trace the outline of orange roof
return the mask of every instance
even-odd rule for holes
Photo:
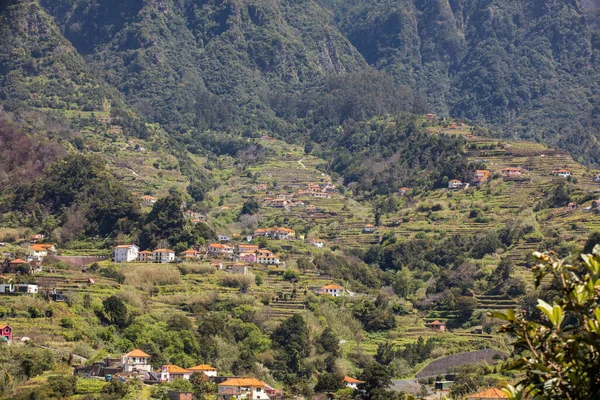
[[[339,290],[343,290],[345,289],[341,286],[336,284],[331,284],[329,285],[324,286],[320,289],[330,289]]]
[[[153,251],[153,253],[160,252],[169,252],[174,253],[174,250],[166,249],[157,249]]]
[[[170,373],[188,373],[188,370],[187,370],[176,365],[163,365],[163,369],[164,368]],[[161,372],[159,371],[158,371],[156,372]]]
[[[188,370],[193,371],[216,371],[217,369],[207,364],[202,364],[194,367],[188,369]]]
[[[10,264],[26,264],[26,261],[23,260],[18,258],[18,259],[13,260],[8,263]]]
[[[402,187],[404,188],[399,189],[403,191],[411,190],[407,187]]]
[[[151,251],[145,250],[138,253],[139,254],[150,254],[151,256],[152,252]]]
[[[139,197],[144,200],[155,200],[157,199],[152,196],[146,195]]]
[[[445,325],[441,322],[436,320],[436,321],[429,323],[429,325],[436,325],[434,326]]]
[[[246,387],[263,387],[268,386],[264,382],[254,378],[231,378],[217,385],[220,386],[225,386]]]
[[[135,357],[150,358],[151,356],[139,349],[135,349],[125,355],[128,357]]]
[[[568,173],[569,171],[565,169],[558,169],[560,170],[555,170],[552,172],[559,173]]]
[[[118,245],[114,247],[116,248],[128,248],[134,246],[131,244],[127,244],[125,245]]]
[[[0,330],[2,330],[6,328],[7,327],[11,328],[10,325],[6,324],[0,324]]]
[[[316,238],[311,241],[313,242],[324,242],[324,240],[317,238]]]
[[[375,226],[371,224],[367,224],[367,225],[364,226],[366,227],[373,227]]]
[[[195,254],[197,253],[196,250],[192,249],[189,249],[184,251],[180,254]]]
[[[30,247],[34,250],[38,251],[42,251],[50,249],[50,248],[54,246],[51,244],[34,244]]]
[[[500,389],[496,388],[491,388],[475,394],[471,395],[466,398],[471,399],[505,399],[509,397]]]
[[[344,382],[349,383],[364,383],[364,381],[361,381],[351,377],[347,376],[344,377]]]
[[[462,182],[460,180],[454,179],[452,180],[448,181],[450,182]]]

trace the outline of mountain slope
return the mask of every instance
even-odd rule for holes
[[[3,2],[0,8],[0,100],[9,109],[24,105],[40,108],[98,110],[107,105],[105,99],[119,103],[119,94],[94,77],[86,63],[69,42],[63,37],[50,16],[40,8],[37,1],[25,1]]]

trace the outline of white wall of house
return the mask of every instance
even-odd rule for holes
[[[134,261],[138,258],[139,249],[136,245],[132,245],[128,247],[117,247],[113,248],[113,262],[129,262]]]

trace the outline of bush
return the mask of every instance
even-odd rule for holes
[[[42,315],[40,311],[37,307],[33,306],[28,307],[28,311],[30,318],[40,318]]]
[[[296,270],[291,269],[287,269],[284,273],[283,275],[283,279],[287,281],[298,281],[300,278],[300,272]]]
[[[60,321],[60,326],[67,329],[73,328],[74,324],[72,319],[67,317],[63,317]]]

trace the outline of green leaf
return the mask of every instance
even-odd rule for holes
[[[561,306],[555,304],[552,306],[540,299],[538,299],[538,304],[537,308],[541,310],[548,318],[553,325],[558,328],[561,325],[564,318],[563,310]]]

